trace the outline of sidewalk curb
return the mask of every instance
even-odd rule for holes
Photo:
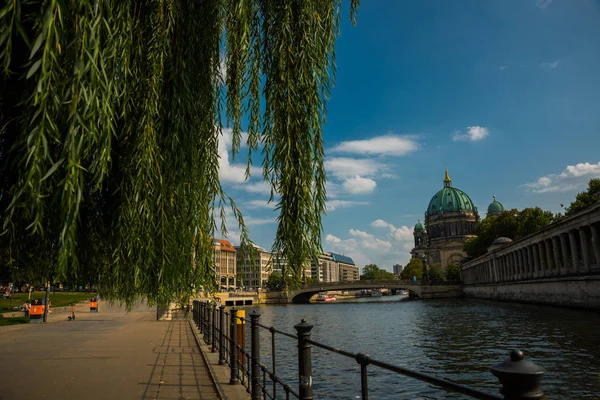
[[[220,399],[225,400],[229,399],[224,393],[223,389],[221,385],[215,377],[216,374],[214,370],[212,365],[207,358],[202,347],[200,339],[197,331],[192,320],[188,319],[189,326],[192,331],[197,345],[203,359],[209,371],[211,380],[214,386],[218,393]]]

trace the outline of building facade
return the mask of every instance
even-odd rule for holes
[[[397,276],[399,276],[401,273],[403,269],[403,266],[399,264],[394,264],[393,267],[393,274]]]
[[[237,260],[237,270],[238,286],[244,290],[255,290],[266,287],[266,283],[273,270],[271,263],[271,253],[260,247],[255,246],[253,254],[247,254],[242,257],[239,246],[235,246],[238,255]]]
[[[220,290],[233,290],[236,288],[237,268],[237,251],[228,240],[220,239],[214,239],[213,244],[213,258],[215,277],[217,281],[217,285]]]
[[[334,253],[324,252],[318,258],[316,264],[314,261],[311,265],[311,272],[312,278],[319,282],[355,281],[360,279],[360,270],[355,264],[353,260],[349,257]]]

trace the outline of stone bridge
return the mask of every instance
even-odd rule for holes
[[[431,283],[427,283],[398,280],[358,280],[360,281],[317,283],[302,285],[298,289],[292,290],[286,295],[282,292],[271,292],[267,294],[267,303],[308,303],[311,297],[317,293],[331,291],[353,291],[375,289],[384,289],[405,290],[409,291],[412,296],[420,298],[431,298],[462,297],[462,286],[458,283],[449,282]]]

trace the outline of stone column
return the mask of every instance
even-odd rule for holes
[[[546,269],[545,276],[549,277],[553,275],[554,264],[554,260],[552,251],[551,246],[551,240],[549,239],[545,239],[544,244],[546,252]]]
[[[530,245],[526,247],[527,251],[527,276],[528,278],[532,278],[533,276],[534,264],[532,246]]]
[[[560,236],[560,241],[562,260],[562,265],[560,271],[561,275],[563,275],[568,274],[569,270],[569,245],[567,241],[567,236],[569,235],[565,233],[561,233]]]
[[[575,231],[571,230],[570,232],[569,230],[570,247],[572,259],[572,267],[571,272],[575,273],[579,272],[579,258],[577,244],[577,240],[575,235]]]
[[[533,277],[536,278],[539,276],[540,265],[539,254],[539,247],[537,243],[534,243],[532,246],[534,265]]]
[[[595,262],[596,270],[600,269],[600,228],[597,227],[599,226],[594,225],[590,225],[591,231],[591,239],[592,245],[594,252],[595,258]]]
[[[579,227],[579,232],[582,249],[583,267],[583,272],[588,273],[591,267],[590,262],[590,258],[589,237],[585,226]]]
[[[523,251],[523,249],[518,249],[520,250],[517,250],[518,261],[519,269],[519,279],[525,279],[525,273]]]
[[[552,244],[554,259],[553,257],[554,263],[554,268],[552,274],[552,275],[556,276],[560,275],[560,270],[561,260],[559,252],[559,247],[560,245],[558,236],[554,236],[551,240],[552,240]]]
[[[512,280],[515,281],[518,279],[517,276],[517,260],[515,256],[515,252],[514,251],[510,253],[510,264],[512,268],[513,269],[509,272],[512,276]]]
[[[545,247],[543,241],[541,241],[536,244],[538,244],[539,264],[539,268],[538,277],[542,277],[545,276],[547,266],[545,258]]]

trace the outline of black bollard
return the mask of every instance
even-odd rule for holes
[[[500,393],[504,395],[504,400],[542,399],[544,395],[541,389],[540,384],[545,369],[528,360],[524,360],[524,354],[519,350],[513,350],[510,354],[510,359],[502,363],[495,365],[491,368],[491,372],[499,379],[502,386]]]
[[[221,305],[219,308],[219,345],[219,358],[218,365],[225,365],[225,348],[224,344],[225,314],[224,312],[225,306]]]
[[[237,309],[231,309],[230,312],[230,384],[239,384],[238,373],[238,368],[237,361],[238,357],[237,340]]]
[[[251,400],[261,400],[261,391],[260,382],[261,378],[260,357],[260,351],[259,322],[260,314],[257,314],[255,310],[250,316],[251,320]]]
[[[310,340],[311,332],[313,325],[307,324],[305,320],[302,319],[300,324],[294,326],[297,332],[298,342],[298,362],[299,384],[299,400],[313,400],[312,375],[311,345],[306,340]]]

